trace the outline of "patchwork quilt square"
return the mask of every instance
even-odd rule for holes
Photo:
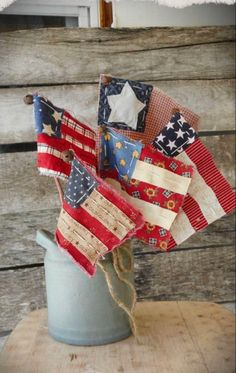
[[[151,85],[146,84],[134,81],[105,76],[103,75],[100,82],[100,92],[98,114],[98,125],[107,125],[118,129],[129,130],[143,133],[145,129],[145,118],[148,108],[149,99],[153,88]]]
[[[112,130],[107,130],[102,134],[100,141],[101,150],[100,155],[100,170],[108,169],[109,170],[115,169],[120,178],[126,177],[132,174],[137,160],[140,156],[142,148],[142,144],[140,142],[130,139],[116,131]]]
[[[192,111],[177,102],[158,88],[154,87],[135,81],[131,81],[124,79],[119,79],[106,75],[102,75],[100,79],[99,105],[98,114],[98,124],[116,128],[119,132],[132,139],[141,141],[144,144],[150,144],[156,136],[169,121],[172,115],[177,111],[181,112],[187,122],[193,129],[198,130],[199,116]],[[134,91],[136,98],[134,96],[128,88],[128,83]],[[133,125],[136,123],[137,112],[138,116],[137,126]],[[138,96],[138,92],[143,92],[143,94]],[[109,120],[113,120],[116,118],[115,122],[109,122]],[[145,104],[143,110],[141,104]],[[121,80],[121,85],[118,84]],[[125,94],[121,95],[122,91]],[[117,87],[119,85],[119,92]],[[114,117],[112,113],[114,111]],[[109,100],[111,105],[109,105]]]
[[[142,215],[137,209],[133,207],[109,185],[88,169],[85,164],[77,158],[74,158],[70,175],[66,187],[63,206],[58,221],[56,233],[56,239],[59,247],[63,249],[73,260],[77,264],[91,276],[95,274],[97,261],[104,255],[123,243],[126,239],[130,238],[135,234],[136,230],[142,227],[144,223]]]
[[[194,142],[197,137],[197,134],[193,127],[188,124],[184,117],[180,112],[176,112],[171,118],[171,119],[156,137],[152,143],[153,146],[164,154],[168,156],[175,156],[179,154],[191,144]]]
[[[146,222],[144,227],[140,229],[136,232],[136,237],[154,247],[163,250],[167,250],[169,239],[170,241],[170,229],[182,205],[190,184],[193,172],[192,167],[164,155],[155,149],[150,145],[140,147],[140,142],[132,141],[131,145],[129,138],[125,143],[125,136],[110,128],[102,135],[101,144],[105,144],[101,150],[102,154],[111,146],[109,154],[112,154],[112,162],[101,170],[101,175],[106,178],[107,182],[117,189],[122,196],[142,213]],[[114,145],[122,139],[122,144],[126,144],[126,148]],[[132,161],[126,163],[120,163],[120,159],[129,159]],[[139,147],[134,150],[138,153],[133,154],[132,149],[135,144]],[[126,151],[128,155],[126,158]]]
[[[37,166],[41,174],[63,178],[68,178],[71,168],[71,161],[74,155],[78,156],[89,166],[95,170],[97,166],[96,145],[96,132],[72,116],[65,110],[57,107],[45,97],[38,95],[34,95],[35,128],[37,135]]]

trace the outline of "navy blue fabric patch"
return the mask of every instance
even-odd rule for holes
[[[86,169],[78,160],[74,159],[72,163],[71,173],[70,174],[65,191],[64,199],[70,206],[74,208],[78,208],[87,198],[98,184],[96,180]]]
[[[152,145],[157,149],[163,153],[168,156],[176,156],[185,150],[188,146],[194,142],[197,137],[196,131],[187,123],[185,119],[181,114],[182,113],[176,112],[172,117],[170,121],[160,132],[153,142]]]
[[[123,179],[126,179],[131,177],[133,173],[136,163],[140,156],[142,149],[142,144],[138,141],[132,140],[121,134],[109,128],[105,133],[101,135],[101,145],[100,166],[101,170],[109,170],[116,169],[119,177]]]
[[[119,129],[136,131],[137,132],[144,132],[145,128],[145,119],[148,108],[148,105],[153,86],[134,81],[116,78],[112,77],[110,83],[105,84],[101,81],[100,92],[99,104],[98,115],[98,125],[105,125]],[[114,95],[120,95],[126,83],[131,87],[137,99],[140,103],[145,105],[143,109],[138,113],[137,118],[137,124],[135,129],[131,127],[124,121],[107,122],[112,111],[108,101],[108,97]]]
[[[64,109],[59,108],[53,105],[50,101],[43,97],[38,95],[34,95],[34,102],[35,124],[35,129],[37,134],[43,133],[53,137],[61,138],[61,133],[60,129],[61,125],[61,121],[64,111]]]

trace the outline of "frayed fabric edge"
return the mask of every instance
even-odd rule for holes
[[[63,180],[68,180],[68,176],[60,172],[46,169],[44,168],[38,168],[38,169],[40,176],[44,176],[55,177],[59,178]]]

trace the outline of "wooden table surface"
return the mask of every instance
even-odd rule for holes
[[[10,336],[5,345],[0,356],[0,373],[12,372],[23,373],[59,373],[63,372],[104,373],[173,373],[235,373],[235,343],[234,325],[235,319],[233,314],[221,306],[213,303],[199,302],[143,302],[137,304],[136,314],[139,331],[139,341],[132,336],[125,340],[105,346],[83,347],[67,345],[55,341],[47,334],[47,310],[43,309],[32,312],[23,320],[17,326]]]

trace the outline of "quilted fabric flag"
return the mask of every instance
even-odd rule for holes
[[[191,184],[189,188],[187,197],[185,199],[183,207],[173,224],[171,228],[172,237],[169,243],[168,250],[183,242],[198,231],[200,231],[207,227],[208,225],[233,211],[235,208],[235,194],[230,185],[217,168],[211,155],[203,143],[198,138],[196,141],[174,159],[175,160],[181,161],[193,166],[195,170]]]
[[[197,134],[193,127],[188,124],[184,117],[180,112],[176,112],[171,118],[171,119],[155,138],[152,144],[153,146],[164,154],[168,156],[175,156],[179,154],[191,144],[194,142],[197,137]]]
[[[37,166],[41,174],[66,178],[69,176],[71,168],[71,161],[74,154],[78,156],[89,166],[95,170],[97,165],[96,148],[96,133],[86,125],[74,118],[65,110],[55,106],[47,99],[39,95],[34,95],[35,126],[37,134]]]
[[[79,160],[75,158],[72,163],[72,167],[65,192],[63,207],[59,217],[56,234],[56,238],[58,245],[70,255],[74,262],[78,264],[92,277],[96,270],[96,263],[100,257],[104,255],[123,243],[127,239],[131,237],[135,234],[136,230],[142,227],[144,223],[141,213],[133,207],[110,186],[92,172]]]
[[[113,185],[125,199],[141,211],[146,222],[144,227],[136,232],[136,237],[157,248],[163,250],[167,250],[167,246],[170,238],[170,229],[181,207],[191,181],[193,170],[192,166],[188,166],[181,162],[172,159],[153,149],[151,145],[142,146],[139,142],[131,140],[114,130],[109,128],[106,132],[101,135],[101,176],[106,177],[106,181]]]
[[[199,118],[195,113],[179,104],[174,100],[159,89],[147,84],[142,83],[125,79],[120,79],[105,75],[101,75],[100,80],[99,106],[98,109],[98,124],[118,129],[120,133],[135,140],[141,140],[143,144],[148,144],[152,142],[157,133],[159,133],[166,124],[173,113],[177,109],[183,114],[190,126],[197,130]]]
[[[196,139],[196,133],[188,124],[180,113],[176,113],[171,119],[164,129],[156,137],[152,144],[156,148],[171,156],[178,155],[173,160],[179,160],[193,166],[195,170],[192,181],[182,207],[171,228],[172,237],[167,248],[170,249],[183,242],[198,231],[201,231],[211,223],[232,211],[235,207],[235,195],[231,187],[218,170],[211,155],[200,139]]]

